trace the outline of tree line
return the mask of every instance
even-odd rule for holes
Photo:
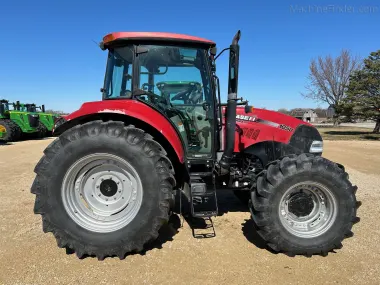
[[[380,133],[380,50],[371,52],[369,56],[363,60],[359,56],[354,56],[347,50],[342,50],[339,56],[333,57],[329,55],[324,57],[320,56],[316,59],[311,60],[309,68],[308,82],[305,87],[306,91],[300,94],[306,98],[311,99],[319,103],[326,103],[334,110],[333,115],[333,120],[335,126],[341,122],[343,117],[346,120],[355,120],[359,119],[376,121],[376,125],[373,132]]]
[[[58,110],[49,109],[45,110],[46,113],[50,113],[60,115],[69,115],[67,114],[69,113]]]
[[[317,107],[319,108],[313,108],[313,110],[319,118],[327,118],[328,116],[328,112],[327,108],[321,108]],[[284,114],[291,115],[296,111],[300,109],[300,108],[289,109],[289,110],[285,108],[281,108],[276,111]],[[302,108],[305,109],[309,109],[307,108]]]

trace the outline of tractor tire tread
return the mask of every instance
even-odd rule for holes
[[[251,201],[250,205],[253,223],[259,235],[266,243],[269,248],[276,252],[281,252],[289,256],[302,255],[308,256],[315,255],[327,256],[329,252],[343,247],[341,241],[354,235],[351,230],[352,226],[361,220],[356,215],[361,202],[356,201],[355,194],[358,186],[352,185],[345,170],[333,162],[322,157],[307,154],[296,155],[288,156],[274,162],[267,166],[267,168],[257,180],[257,188],[251,192]],[[315,171],[329,172],[333,177],[341,182],[347,192],[348,203],[352,206],[350,214],[351,219],[343,226],[344,230],[336,234],[334,240],[318,246],[311,245],[306,248],[291,243],[280,235],[279,231],[273,225],[273,221],[269,212],[271,207],[269,199],[273,198],[277,190],[276,187],[284,180],[299,172],[309,171],[313,169]]]
[[[158,231],[162,225],[169,221],[169,207],[172,197],[171,193],[176,182],[174,176],[174,169],[162,146],[154,140],[142,130],[138,129],[131,125],[125,126],[124,122],[110,121],[106,122],[100,121],[92,121],[69,129],[56,139],[44,150],[44,154],[36,166],[34,170],[36,177],[31,188],[31,193],[36,194],[34,213],[42,215],[42,226],[45,233],[52,232],[55,237],[59,247],[69,249],[73,252],[80,258],[87,256],[96,256],[100,261],[109,256],[117,256],[122,260],[128,253],[135,252],[140,252],[144,249],[144,245],[154,240],[158,237]],[[50,162],[57,153],[63,151],[66,144],[83,136],[95,136],[101,133],[105,133],[111,137],[124,136],[126,144],[138,145],[146,156],[154,161],[157,174],[160,179],[159,188],[160,193],[159,197],[159,214],[151,221],[150,231],[143,234],[144,238],[130,242],[123,242],[117,247],[103,249],[93,245],[86,244],[79,240],[73,238],[62,229],[53,224],[49,218],[49,213],[52,209],[48,203],[49,193],[47,193],[46,182],[49,178],[49,168],[51,168]]]

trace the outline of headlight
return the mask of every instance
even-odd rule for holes
[[[309,152],[312,153],[322,153],[323,151],[323,141],[313,141],[310,148]]]

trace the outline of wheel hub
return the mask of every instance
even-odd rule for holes
[[[112,178],[110,179],[105,180],[100,183],[100,190],[101,194],[107,197],[111,197],[115,195],[118,189],[118,187],[115,181],[112,180]]]
[[[136,215],[141,205],[143,192],[141,181],[137,172],[128,162],[116,156],[108,154],[93,154],[79,160],[67,171],[62,187],[62,199],[67,212],[75,222],[84,228],[96,232],[111,232],[117,230],[131,222]]]
[[[281,223],[284,227],[290,233],[298,237],[307,238],[315,237],[323,234],[332,226],[335,221],[337,214],[337,207],[338,207],[336,199],[330,190],[323,185],[312,181],[304,181],[306,182],[299,183],[286,190],[281,199],[279,207],[279,215]]]
[[[2,125],[0,125],[0,132],[6,132],[6,128]]]
[[[298,217],[303,217],[307,216],[313,211],[314,205],[313,201],[312,196],[307,194],[303,192],[299,192],[299,193],[294,194],[290,197],[288,207],[289,212],[293,214]]]

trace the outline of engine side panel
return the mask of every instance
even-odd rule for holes
[[[248,113],[245,112],[244,108],[237,108],[237,135],[235,139],[235,152],[239,152],[254,144],[267,141],[273,141],[286,144],[289,142],[297,127],[301,125],[313,126],[307,123],[290,116],[269,110],[259,109],[253,109],[253,111]]]

